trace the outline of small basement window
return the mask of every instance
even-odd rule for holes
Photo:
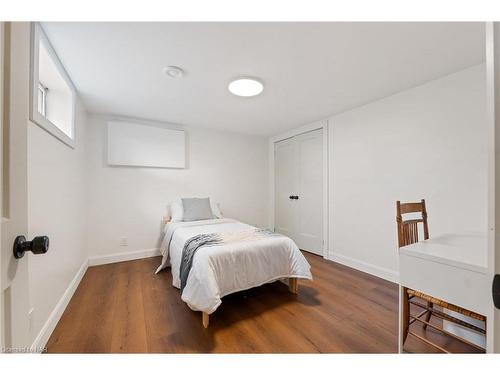
[[[49,41],[42,28],[38,23],[34,23],[32,29],[31,68],[32,66],[31,83],[32,95],[30,115],[31,120],[57,138],[71,147],[75,147],[75,128],[74,124],[75,110],[76,91],[72,82]]]

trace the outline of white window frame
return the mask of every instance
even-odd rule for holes
[[[31,32],[31,54],[30,77],[30,120],[67,145],[75,149],[76,143],[75,115],[76,101],[76,89],[54,50],[51,44],[39,23],[32,23]],[[64,132],[57,126],[40,113],[38,111],[39,71],[38,67],[39,55],[39,46],[41,41],[44,44],[58,71],[70,89],[71,93],[71,137]]]
[[[48,89],[39,82],[38,85],[37,105],[38,112],[43,116],[46,117],[47,115],[47,111],[46,98]],[[40,98],[38,95],[41,95],[41,105],[40,102]],[[39,105],[42,108],[38,108]]]

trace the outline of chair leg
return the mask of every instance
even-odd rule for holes
[[[402,311],[402,338],[403,346],[408,336],[410,317],[410,305],[407,290],[407,288],[403,288],[403,292]]]
[[[432,315],[432,311],[430,309],[434,308],[433,307],[433,303],[431,302],[427,302],[427,309],[429,309],[426,314],[425,317],[425,321],[428,323],[430,320]],[[424,324],[423,329],[426,330],[428,325]]]

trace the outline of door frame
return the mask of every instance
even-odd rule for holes
[[[4,112],[4,40],[4,32],[5,22],[0,22],[0,172],[0,221],[3,214],[3,146]],[[2,273],[3,267],[2,260],[3,256],[0,253],[0,348],[5,347],[4,336],[5,329],[4,325],[5,321],[4,308],[4,294],[3,277]],[[0,227],[0,242],[1,245],[1,237],[2,231]],[[0,246],[0,251],[4,250]],[[1,226],[3,224],[0,222],[0,226]]]
[[[500,231],[497,223],[500,221],[500,135],[499,127],[500,125],[500,100],[498,96],[500,85],[500,76],[498,73],[500,66],[500,23],[496,22],[485,22],[486,44],[486,85],[487,117],[489,138],[488,183],[488,271],[492,278],[495,273],[500,273]],[[500,353],[500,333],[499,329],[500,321],[500,311],[493,306],[493,301],[491,301],[491,309],[487,317],[487,352],[491,352]]]
[[[269,139],[269,195],[268,222],[269,228],[274,230],[275,224],[275,143],[288,139],[301,134],[316,130],[322,130],[323,152],[323,208],[323,258],[329,259],[328,241],[329,237],[328,219],[329,215],[328,194],[328,119],[325,119],[305,125],[271,137]]]

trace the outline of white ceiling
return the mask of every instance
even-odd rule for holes
[[[270,135],[338,113],[484,61],[484,25],[480,23],[44,23],[43,27],[77,88],[89,112],[112,114],[262,135]],[[264,82],[265,90],[260,96],[252,98],[237,98],[228,92],[227,85],[231,79],[239,76],[256,76]],[[185,78],[173,79],[162,74],[162,68],[168,65],[181,66],[186,72]]]

